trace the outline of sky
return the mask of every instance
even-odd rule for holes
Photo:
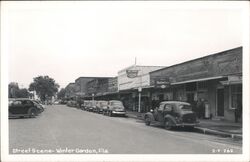
[[[95,76],[110,77],[117,76],[118,71],[134,64],[136,56],[138,65],[163,66],[168,66],[237,47],[242,46],[242,11],[234,5],[227,7],[226,2],[213,5],[199,5],[194,4],[180,5],[176,6],[169,2],[87,2],[82,2],[78,1],[72,2],[51,2],[47,1],[43,2],[39,1],[33,2],[10,2],[2,2],[1,20],[3,35],[1,40],[6,41],[4,46],[8,54],[8,72],[9,82],[18,82],[20,87],[27,88],[34,78],[40,75],[47,75],[53,78],[63,88],[69,83],[82,76]]]

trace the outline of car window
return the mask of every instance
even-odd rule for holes
[[[158,110],[163,111],[164,107],[164,104],[160,104],[159,108],[158,109]]]
[[[30,106],[34,104],[32,102],[28,100],[24,100],[23,102],[22,100],[22,104],[26,106]]]
[[[13,101],[11,100],[9,100],[9,105],[10,107],[13,103]]]
[[[168,104],[166,104],[164,108],[164,110],[169,112],[172,111],[173,107],[172,105]]]
[[[113,106],[123,106],[122,102],[110,102],[110,105]]]
[[[22,104],[22,102],[20,101],[12,101],[12,106],[21,106]]]
[[[184,104],[180,104],[179,107],[180,109],[186,111],[184,110],[188,111],[192,110],[192,107],[189,105]]]
[[[100,105],[103,106],[107,106],[107,102],[100,102]]]

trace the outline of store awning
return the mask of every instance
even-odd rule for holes
[[[228,80],[226,81],[221,81],[220,83],[223,85],[231,85],[238,84],[242,84],[242,76],[238,76],[234,75],[236,76],[228,76]]]
[[[227,78],[227,76],[218,76],[214,77],[211,77],[198,79],[190,80],[179,82],[171,83],[171,85],[185,84],[186,83],[197,82],[211,80],[218,79]]]

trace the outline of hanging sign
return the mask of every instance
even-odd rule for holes
[[[134,78],[138,76],[138,71],[140,70],[126,70],[127,77],[130,78]]]
[[[154,85],[156,86],[154,87],[163,88],[163,89],[169,87],[170,85],[169,79],[167,78],[159,78],[155,79]]]

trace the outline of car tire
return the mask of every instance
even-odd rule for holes
[[[150,117],[146,116],[145,119],[145,123],[148,127],[151,123],[151,121]]]
[[[30,118],[34,118],[37,114],[36,110],[34,109],[30,109],[29,112],[29,116]]]
[[[171,120],[167,119],[166,119],[164,123],[164,128],[167,130],[171,130],[172,128],[172,124]]]

